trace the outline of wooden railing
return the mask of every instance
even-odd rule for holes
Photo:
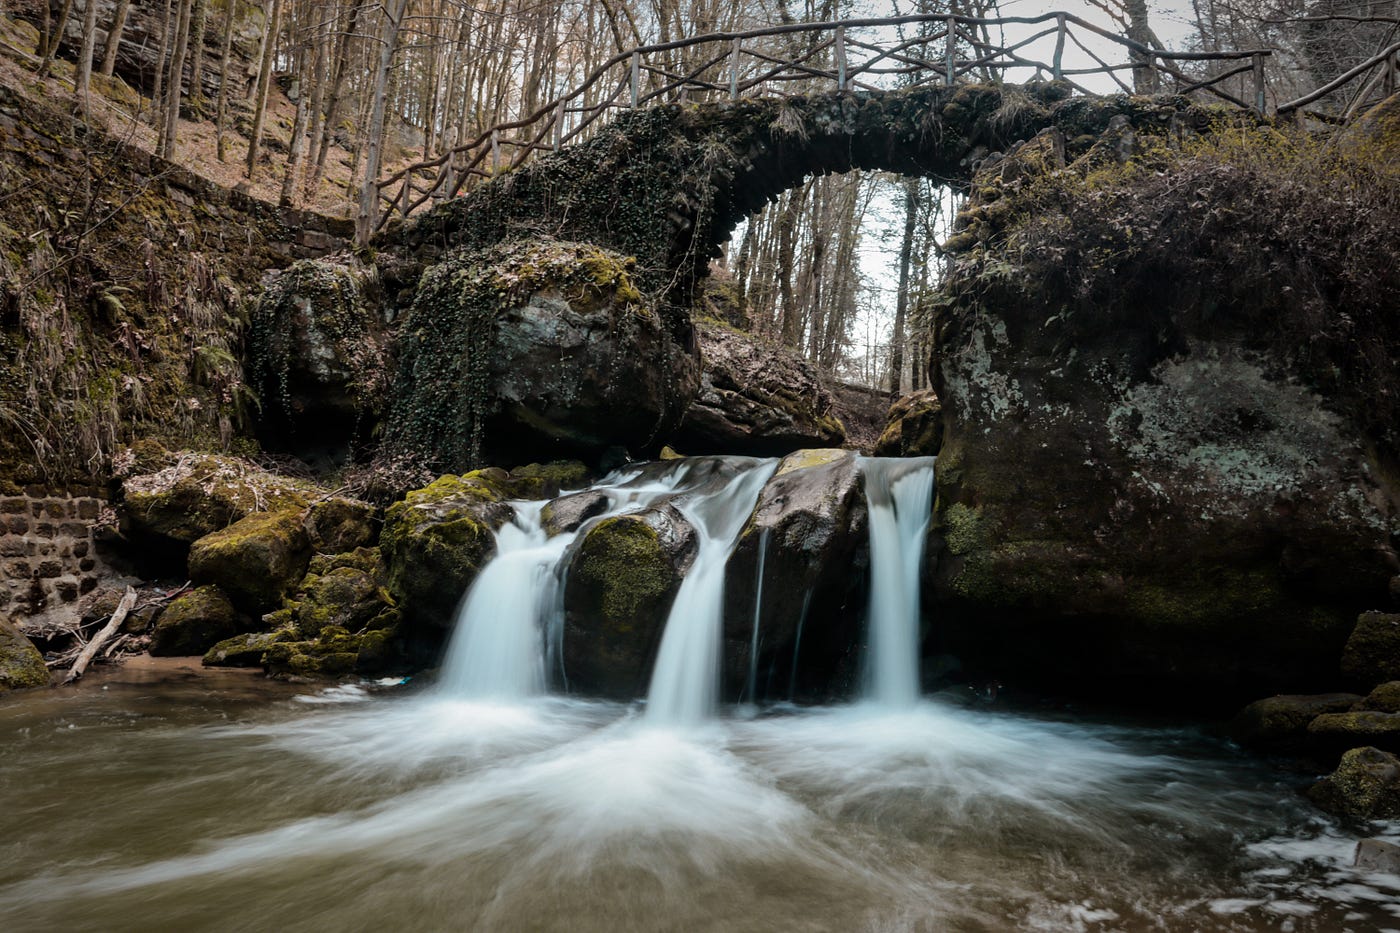
[[[1028,17],[907,16],[782,25],[741,32],[716,33],[619,52],[597,68],[574,89],[524,117],[498,124],[431,159],[421,160],[376,182],[381,210],[373,229],[381,229],[395,214],[407,216],[430,202],[452,198],[471,185],[518,167],[538,153],[554,151],[596,133],[612,112],[666,102],[738,99],[794,92],[811,93],[830,86],[839,91],[875,92],[931,85],[1049,78],[1068,82],[1078,93],[1093,96],[1084,79],[1106,75],[1114,90],[1208,95],[1239,107],[1264,112],[1267,106],[1264,62],[1271,49],[1186,53],[1151,48],[1065,12]],[[1307,96],[1276,107],[1279,114],[1299,110],[1371,70],[1393,75],[1398,45]],[[1030,34],[1013,42],[992,42],[990,34],[1014,26]],[[919,35],[891,40],[890,33],[916,26]],[[1112,61],[1107,48],[1126,55],[1126,61]]]

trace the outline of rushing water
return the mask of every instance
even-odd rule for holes
[[[1297,794],[1307,775],[1287,779],[1194,728],[1134,726],[1040,711],[952,709],[918,698],[918,567],[933,482],[928,463],[863,462],[871,515],[872,567],[870,701],[843,708],[775,708],[741,719],[715,709],[724,564],[773,463],[696,461],[609,478],[604,516],[670,501],[698,527],[700,548],[670,616],[646,708],[549,697],[542,692],[547,644],[557,637],[560,589],[574,532],[547,537],[538,506],[522,504],[498,536],[498,553],[466,596],[440,683],[423,690],[388,684],[318,688],[268,684],[254,675],[154,662],[96,674],[77,688],[0,699],[0,930],[303,930],[816,931],[879,930],[1373,930],[1400,926],[1400,878],[1350,868],[1357,828],[1336,825]],[[1369,831],[1400,839],[1400,823]]]

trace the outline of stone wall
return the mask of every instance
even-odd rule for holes
[[[0,498],[0,613],[16,616],[16,621],[73,603],[98,587],[100,580],[110,570],[98,552],[93,532],[109,509],[106,500],[91,496],[40,496],[21,495]]]

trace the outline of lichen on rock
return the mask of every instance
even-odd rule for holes
[[[255,512],[227,527],[200,538],[190,547],[189,572],[195,581],[218,584],[244,610],[257,616],[278,606],[285,595],[295,587],[305,573],[312,551],[303,523],[305,512],[299,508],[271,512]]]

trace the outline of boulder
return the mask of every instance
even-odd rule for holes
[[[312,547],[318,553],[337,554],[372,545],[377,535],[376,509],[368,503],[342,497],[330,497],[313,502],[307,512],[304,527]]]
[[[585,490],[555,499],[545,505],[541,513],[542,526],[551,538],[557,534],[577,531],[587,521],[600,515],[609,508],[610,500],[605,492],[593,490]]]
[[[783,455],[802,448],[839,446],[845,439],[845,429],[833,413],[834,399],[812,364],[788,348],[713,320],[697,323],[702,365],[699,391],[669,443],[690,454],[740,454],[758,456]]]
[[[1384,872],[1400,875],[1400,845],[1385,840],[1372,838],[1358,841],[1354,861],[1355,867],[1365,870]]]
[[[506,485],[512,498],[533,500],[554,499],[564,492],[582,490],[588,486],[595,476],[585,464],[577,460],[564,460],[545,463],[531,463],[511,470]]]
[[[922,390],[902,397],[891,406],[885,427],[874,448],[875,456],[898,457],[936,456],[941,445],[943,430],[942,408],[937,396],[932,390]]]
[[[1400,713],[1400,681],[1390,681],[1377,686],[1359,703],[1357,708],[1390,713]]]
[[[218,584],[240,608],[253,615],[260,615],[277,607],[284,596],[301,581],[312,553],[309,539],[303,526],[305,512],[296,508],[273,512],[255,512],[224,529],[205,536],[192,545],[189,557],[189,573],[196,582]]]
[[[835,449],[800,450],[785,457],[760,493],[755,509],[729,560],[725,597],[724,668],[726,694],[736,697],[742,694],[750,671],[760,562],[762,566],[762,603],[758,613],[758,697],[749,699],[786,699],[791,689],[803,694],[844,679],[848,687],[862,633],[857,621],[865,609],[868,560],[868,525],[859,461],[853,452]],[[800,651],[800,664],[794,663],[794,654]]]
[[[1361,747],[1346,751],[1335,771],[1312,786],[1307,794],[1319,807],[1339,815],[1362,820],[1385,819],[1400,819],[1400,760],[1393,754],[1371,747]]]
[[[439,629],[451,629],[457,605],[482,566],[495,552],[495,531],[513,516],[506,491],[490,470],[460,475],[445,475],[423,489],[413,491],[387,511],[380,539],[387,588],[409,624]]]
[[[20,689],[47,685],[50,681],[49,674],[42,655],[28,638],[24,636],[12,622],[0,616],[0,693],[15,689]]]
[[[237,611],[227,595],[217,586],[209,585],[200,587],[173,600],[158,617],[151,641],[150,654],[160,656],[179,656],[202,655],[216,644],[235,635],[246,627],[246,621]]]
[[[203,666],[243,667],[262,667],[267,651],[274,645],[281,642],[296,640],[296,634],[286,629],[280,629],[272,632],[256,632],[241,634],[218,642],[205,653],[202,662]]]
[[[1320,747],[1337,750],[1365,744],[1392,751],[1400,751],[1400,713],[1391,713],[1372,710],[1357,710],[1346,712],[1325,713],[1314,718],[1307,727],[1308,737]]]
[[[345,460],[357,438],[369,437],[382,414],[390,373],[387,329],[379,311],[379,287],[373,267],[364,266],[352,255],[300,261],[272,276],[250,315],[249,349],[251,385],[262,400],[259,430],[266,442],[316,460],[325,455],[333,462]]]
[[[1400,679],[1400,613],[1365,612],[1359,616],[1342,652],[1341,667],[1343,674],[1357,682],[1368,686],[1382,682]]]
[[[401,662],[395,641],[395,632],[391,629],[374,629],[359,633],[350,633],[337,626],[329,626],[315,640],[280,641],[270,646],[264,656],[263,665],[269,675],[288,678],[331,679],[357,674],[381,673],[394,668]]]
[[[1230,736],[1242,745],[1280,751],[1303,751],[1309,746],[1308,726],[1319,715],[1346,712],[1363,699],[1359,695],[1344,693],[1331,693],[1314,695],[1279,695],[1258,700],[1248,705],[1235,716],[1230,725]]]
[[[240,458],[196,453],[173,454],[174,462],[154,472],[129,476],[122,481],[119,511],[123,531],[136,542],[183,547],[254,512],[305,508],[317,491],[311,484],[273,475]]]
[[[633,282],[633,260],[590,245],[538,239],[503,243],[485,251],[453,253],[424,272],[401,330],[398,373],[381,458],[418,460],[438,469],[461,470],[486,462],[511,465],[541,459],[576,456],[592,459],[615,445],[636,451],[653,448],[678,422],[696,389],[697,367],[688,327],[647,303]]]
[[[563,673],[569,689],[624,700],[644,694],[654,658],[672,602],[697,545],[694,529],[671,507],[664,506],[604,519],[586,530],[576,545],[566,578],[564,596],[565,618],[562,646]]]

